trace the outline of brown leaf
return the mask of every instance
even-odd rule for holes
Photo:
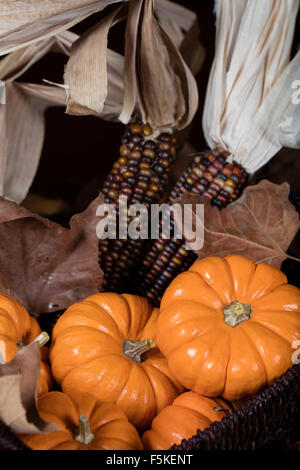
[[[70,221],[70,229],[65,228],[46,219],[30,212],[14,203],[0,197],[0,271],[3,281],[28,310],[37,314],[59,310],[66,308],[71,304],[99,291],[101,287],[103,274],[98,264],[98,239],[96,233],[96,226],[100,219],[96,214],[96,209],[103,201],[103,197],[99,195],[83,213],[75,215]]]
[[[38,413],[36,404],[37,392],[37,387],[40,371],[40,347],[38,343],[34,342],[20,350],[13,359],[12,361],[6,364],[0,364],[0,419],[16,433],[46,433],[54,431],[58,429],[57,425],[53,423],[47,423],[42,420]]]
[[[179,201],[181,205],[191,203],[194,207],[188,213],[195,224],[195,204],[205,204],[204,215],[204,244],[202,249],[196,252],[200,258],[211,256],[225,256],[229,254],[237,254],[251,258],[256,262],[264,262],[279,268],[283,260],[289,256],[286,252],[300,227],[299,215],[288,199],[290,189],[287,183],[279,185],[264,180],[254,186],[248,186],[241,197],[236,201],[220,211],[212,206],[207,198],[188,195],[183,195]],[[187,240],[193,241],[194,235],[188,231],[183,230]],[[197,223],[202,224],[198,218]]]

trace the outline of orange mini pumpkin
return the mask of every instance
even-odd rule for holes
[[[126,413],[132,423],[140,429],[145,429],[162,408],[170,404],[183,388],[170,372],[166,360],[153,342],[156,321],[159,313],[159,309],[153,309],[147,300],[141,297],[127,294],[99,293],[69,307],[56,324],[53,330],[53,339],[50,354],[53,376],[67,394],[75,390],[96,394],[99,400],[115,403]]]
[[[170,369],[185,387],[207,396],[223,396],[229,400],[233,400],[257,393],[262,388],[269,385],[292,365],[293,342],[300,339],[300,289],[288,284],[286,277],[281,271],[264,263],[256,264],[248,258],[236,255],[232,255],[224,258],[212,257],[196,261],[187,272],[180,274],[171,284],[164,294],[161,304],[161,313],[157,323],[156,343],[167,358]]]
[[[202,431],[207,428],[215,421],[219,421],[228,414],[229,408],[224,400],[207,398],[190,391],[178,396],[171,405],[163,409],[157,417],[153,419],[151,429],[145,432],[142,437],[142,441],[145,449],[154,450],[166,450],[175,445],[180,445],[183,439],[189,439],[197,434],[198,429]]]
[[[42,332],[36,320],[30,316],[24,307],[10,296],[0,293],[0,342],[1,346],[0,350],[4,360],[7,362],[11,361],[21,347],[28,345]],[[52,385],[52,379],[49,365],[47,364],[48,358],[48,348],[44,347],[41,350],[40,374],[37,391],[39,395],[48,391]]]
[[[44,421],[52,422],[58,425],[62,429],[45,434],[44,433],[34,434],[23,434],[19,436],[26,445],[35,450],[141,450],[143,447],[137,431],[132,424],[128,422],[126,415],[116,406],[109,403],[102,402],[98,402],[96,397],[88,394],[74,393],[70,396],[60,392],[53,391],[42,395],[38,400],[38,410],[41,417]]]

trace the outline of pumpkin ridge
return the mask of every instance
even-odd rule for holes
[[[126,297],[124,297],[124,294],[121,294],[121,296],[125,303],[127,308],[128,323],[127,328],[127,332],[128,336],[131,330],[132,324],[131,311],[130,306],[128,302]],[[125,338],[123,339],[129,339],[127,338],[123,337]]]
[[[9,315],[6,314],[10,312],[6,312],[5,309],[0,308],[0,322],[1,320],[1,316],[4,320],[9,319],[9,321],[11,325],[14,330],[15,334],[16,337],[20,336],[19,333],[17,326],[11,315],[7,316]]]
[[[132,314],[129,302],[128,301],[127,297],[124,297],[129,294],[121,294],[121,296],[124,300],[127,306],[127,309],[129,313],[129,318],[128,333],[127,331],[128,335],[129,336],[131,328],[132,328]],[[153,309],[152,308],[150,315],[145,319],[145,323],[142,325],[140,325],[139,329],[136,335],[133,336],[135,336],[134,340],[138,340],[138,339],[146,326],[148,322],[153,311]],[[124,339],[130,340],[132,339],[128,338],[130,337]]]
[[[276,330],[276,325],[269,325],[267,322],[267,320],[261,320],[260,318],[259,324],[269,329],[274,333],[283,338],[287,340],[286,341],[290,342],[290,338],[288,338],[284,335],[286,334],[279,334]],[[300,314],[300,312],[287,311],[281,312],[283,311],[264,311],[263,310],[262,315],[274,315],[274,314],[278,316],[279,315],[285,316],[286,313],[291,314],[293,315],[298,313],[299,316]],[[296,324],[297,321],[297,318],[294,318]]]
[[[224,373],[224,385],[221,396],[223,396],[224,393],[226,388],[226,379],[228,375],[228,371],[230,360],[232,349],[231,341],[230,337],[228,342],[229,346],[229,350],[228,353],[227,362]],[[229,336],[231,336],[231,332],[229,330]]]
[[[120,329],[114,318],[110,314],[103,306],[92,300],[88,300],[89,298],[82,301],[83,304],[88,304],[93,307],[96,311],[99,311],[106,316],[108,316],[111,320],[115,326],[118,332],[120,337],[125,338],[124,335]],[[130,311],[129,306],[126,300],[121,296],[123,300],[124,300],[126,304],[127,310],[129,313],[130,314]],[[131,319],[129,314],[129,324],[131,321]],[[82,302],[77,302],[80,304]],[[93,294],[96,295],[98,294]]]
[[[204,416],[201,412],[191,408],[185,407],[187,406],[177,405],[169,405],[177,409],[180,409],[184,411],[186,410],[187,412],[191,413],[198,418],[199,417],[203,418],[204,420],[208,422],[208,423],[207,427],[203,429],[203,430],[208,428],[211,424],[212,422],[208,417]],[[150,430],[154,431],[158,436],[164,439],[167,439],[161,433],[161,428],[152,427]],[[199,429],[200,428],[198,428],[195,433],[194,436],[196,436]],[[180,435],[180,441],[182,440]],[[193,437],[193,436],[190,436],[190,438]],[[176,413],[176,410],[175,411],[174,413]],[[170,447],[172,444],[171,442]]]
[[[222,306],[224,305],[224,303],[219,295],[218,291],[215,290],[199,272],[195,271],[190,271],[192,272],[199,276],[203,281],[204,283],[205,281],[206,286],[212,290],[219,300]],[[210,308],[212,308],[211,306]],[[176,300],[175,301],[176,303]]]
[[[223,262],[224,260],[224,266],[225,264],[227,274],[231,282],[232,286],[232,290],[234,293],[234,283],[232,274],[229,263],[227,262],[226,258],[222,258]],[[219,299],[221,304],[224,306],[224,302],[223,301],[219,295],[219,293],[213,286],[208,283],[207,279],[199,273],[200,272],[194,271],[199,274],[199,275],[206,284],[207,285],[210,287]],[[214,258],[213,255],[212,258]]]
[[[115,326],[118,332],[120,337],[122,337],[124,336],[114,318],[101,306],[95,302],[91,301],[84,301],[84,303],[88,303],[93,306],[96,310],[101,312],[102,316],[103,314],[108,317],[109,317]],[[111,336],[110,333],[109,336]],[[107,334],[109,333],[104,333]]]
[[[62,451],[61,446],[66,444],[67,443],[75,444],[74,443],[70,438],[69,440],[67,440],[55,445],[55,446],[50,448],[49,450],[58,451]],[[74,450],[78,450],[76,449],[77,447],[78,448],[80,444],[79,442],[77,443],[76,441],[76,447]]]
[[[86,361],[70,370],[65,374],[63,378],[60,379],[60,383],[63,385],[63,382],[67,379],[69,375],[73,373],[82,367],[86,366],[88,363],[98,359],[100,356],[96,356],[98,357],[95,357]],[[119,354],[117,353],[106,353],[102,355],[101,356],[101,358],[114,355],[119,356]],[[63,386],[61,387],[64,388]],[[90,391],[89,393],[91,393]]]
[[[134,361],[128,358],[127,358],[130,362],[130,367],[128,367],[127,374],[127,376],[125,380],[124,381],[124,385],[120,391],[118,395],[118,397],[115,403],[117,405],[123,394],[125,388],[127,387],[130,375],[132,371],[132,367],[134,366]],[[138,365],[140,364],[135,363]]]
[[[106,427],[110,426],[111,423],[119,422],[122,423],[123,421],[123,420],[119,418],[115,418],[111,420],[106,422],[99,427],[98,426],[95,430],[94,428],[93,431],[95,434],[95,439],[97,438],[97,434],[100,434]],[[122,440],[122,436],[120,436],[120,440],[121,440],[126,443],[126,441]],[[125,413],[124,415],[126,416]],[[119,440],[119,435],[118,438]]]
[[[92,330],[108,336],[117,342],[118,342],[118,340],[113,334],[112,335],[110,330],[106,331],[100,330],[100,329],[93,326],[82,324],[70,324],[72,325],[63,328],[59,333],[55,335],[54,340],[54,341],[62,334],[63,334],[70,329],[71,331],[75,328],[88,328]],[[114,319],[103,309],[105,314],[108,315],[116,327],[121,338],[123,335],[120,331]],[[73,312],[72,315],[73,316]]]
[[[54,339],[56,342],[61,335],[65,335],[68,330],[72,330],[73,335],[74,334],[74,330],[75,328],[89,330],[94,333],[101,335],[105,335],[112,339],[116,344],[116,345],[120,346],[122,344],[121,341],[119,343],[118,341],[115,337],[109,334],[94,327],[86,325],[75,325],[71,326],[70,326],[61,331]]]
[[[202,334],[189,340],[185,342],[173,349],[171,353],[169,351],[168,356],[168,364],[172,358],[172,354],[180,347],[183,347],[194,341],[198,339],[214,327],[210,327],[212,328],[207,328]],[[184,388],[188,388],[194,390],[198,377],[196,376],[194,377],[193,386],[186,387]],[[201,366],[206,363],[206,358],[202,358]],[[226,374],[225,376],[224,383],[226,383]],[[230,357],[228,353],[228,362]],[[230,339],[229,341],[229,346],[230,344]],[[227,363],[227,366],[228,368],[228,364]],[[173,373],[174,375],[176,374],[174,373]]]
[[[244,256],[246,257],[236,254],[232,254],[225,256],[224,259],[227,263],[230,270],[233,282],[233,287],[234,285],[234,274],[231,268],[231,266],[228,260],[229,259],[231,259],[235,257],[239,257],[241,260],[241,262],[243,258],[245,258],[253,263],[253,267],[254,267],[253,271],[248,279],[248,282],[252,282],[250,281],[252,280],[256,270],[256,265],[252,259],[248,257]]]
[[[178,389],[175,383],[171,381],[171,379],[159,369],[155,367],[151,364],[145,364],[144,369],[146,369],[146,367],[152,368],[167,380],[168,384],[170,384],[178,393]],[[151,379],[152,376],[145,370],[146,373],[152,389],[154,398],[155,398],[155,412],[154,417],[156,416],[158,412],[157,403],[158,402],[156,399],[157,394],[155,390],[154,386]]]
[[[155,411],[153,414],[151,421],[155,415],[157,410],[157,404],[155,398],[155,392],[153,386],[153,385],[147,372],[143,363],[139,364],[132,360],[131,359],[132,364],[129,370],[128,377],[126,384],[128,383],[130,376],[133,371],[133,367],[134,368],[138,367],[141,372],[144,376],[144,380],[148,380],[146,381],[150,384],[151,392],[152,390],[152,395],[154,399],[154,403]],[[123,391],[125,387],[125,385],[121,393],[120,393],[118,398],[116,402],[117,405],[122,396]]]
[[[273,381],[274,380],[270,381],[268,372],[266,366],[265,361],[261,354],[260,350],[256,347],[255,348],[255,349],[260,357],[265,371],[265,384],[266,384],[270,385]],[[266,327],[260,323],[255,321],[251,321],[252,324],[255,323],[264,329],[268,330],[270,332],[274,335],[278,336],[280,338],[290,346],[290,342],[280,336],[272,331],[272,330]],[[253,341],[250,335],[250,340],[252,345],[253,343]],[[246,328],[242,328],[244,332],[244,330]],[[249,334],[246,335],[249,337]]]
[[[279,337],[280,338],[289,345],[291,345],[290,341],[285,338],[279,334],[277,333],[267,326],[256,320],[252,320],[251,323],[254,324],[254,323],[258,325],[267,330],[273,334]]]
[[[196,339],[197,339],[202,336],[206,333],[211,329],[213,328],[213,324],[212,326],[207,328],[200,334],[194,336],[190,339],[181,343],[178,347],[178,345],[173,348],[173,349],[168,352],[168,356],[170,356],[174,353],[177,348],[190,343]]]
[[[247,338],[253,349],[256,351],[259,358],[263,366],[263,367],[265,374],[265,379],[264,383],[268,383],[268,375],[266,367],[265,362],[262,357],[259,350],[256,347],[251,337],[247,332],[247,328],[245,324],[244,326],[240,328],[244,334]],[[253,324],[256,321],[252,321]],[[225,389],[224,387],[223,394]]]

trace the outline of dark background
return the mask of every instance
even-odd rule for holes
[[[64,108],[50,108],[46,113],[46,132],[43,151],[38,171],[32,186],[31,191],[47,197],[61,198],[69,204],[69,214],[83,210],[96,195],[117,156],[120,138],[124,130],[124,125],[117,123],[110,123],[98,118],[91,116],[76,117],[65,114]],[[202,131],[201,121],[206,87],[211,66],[214,55],[215,33],[215,19],[213,13],[213,0],[197,0],[177,1],[197,13],[201,34],[200,38],[206,50],[206,56],[204,64],[197,78],[200,101],[199,109],[193,121],[190,132],[189,142],[199,151],[207,147]],[[254,182],[261,178],[266,177],[277,183],[288,181],[292,186],[300,191],[299,169],[300,165],[300,151],[283,149],[276,157],[253,178]],[[44,78],[59,83],[63,82],[63,71],[67,58],[61,54],[50,53],[36,64],[21,77],[19,81],[41,83]],[[109,46],[119,52],[123,52],[124,42],[124,24],[114,26],[109,36]],[[95,24],[112,8],[108,7],[105,11],[94,15],[72,28],[74,32],[81,34]],[[300,42],[300,23],[298,14],[297,29],[293,50],[294,55],[297,46]]]

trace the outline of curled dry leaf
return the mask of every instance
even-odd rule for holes
[[[186,211],[186,215],[191,219],[195,229],[195,221],[201,227],[201,220],[196,218],[195,204],[205,204],[204,215],[204,244],[202,249],[196,252],[200,258],[211,256],[225,256],[229,254],[237,254],[249,257],[256,262],[264,262],[279,268],[284,259],[291,258],[286,252],[300,227],[299,215],[294,207],[289,201],[289,185],[285,183],[278,185],[272,183],[267,180],[263,180],[257,185],[247,187],[240,198],[221,211],[216,208],[212,207],[208,198],[189,195],[183,195],[179,201],[181,205],[191,204],[193,209]],[[187,243],[194,240],[195,235],[182,226]],[[193,226],[188,222],[187,226]]]
[[[96,226],[100,219],[96,214],[97,207],[103,202],[102,196],[98,196],[83,213],[75,215],[70,221],[70,229],[65,228],[46,219],[30,212],[14,203],[0,197],[0,271],[3,281],[14,297],[18,298],[27,309],[36,314],[56,311],[66,308],[71,304],[99,291],[102,283],[103,273],[98,264],[98,240],[96,232]]]
[[[37,387],[40,371],[40,345],[36,342],[33,343],[21,349],[16,355],[11,362],[4,364],[0,363],[0,419],[16,433],[46,433],[54,431],[58,429],[57,424],[44,422],[39,416],[36,405]]]

